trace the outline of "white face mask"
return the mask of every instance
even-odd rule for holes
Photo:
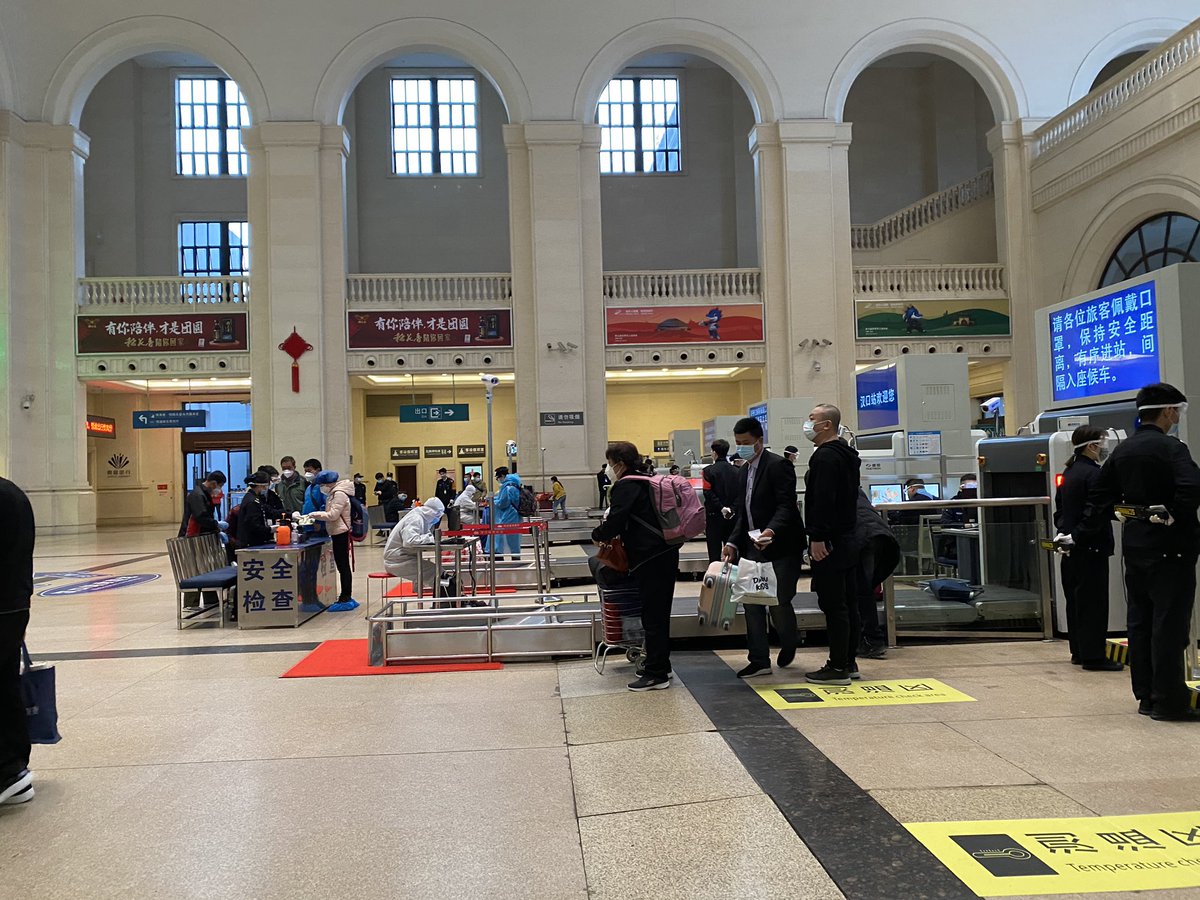
[[[811,442],[815,442],[816,438],[815,423],[811,420],[807,420],[803,422],[802,429],[805,438]]]
[[[290,479],[294,476],[295,473],[293,469],[283,469],[281,474],[283,478]]]
[[[305,472],[304,477],[307,482],[312,483],[316,477],[316,473],[309,472]]]
[[[322,493],[327,496],[332,492],[333,485],[323,484],[318,487]]]

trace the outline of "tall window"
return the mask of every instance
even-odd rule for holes
[[[602,94],[597,107],[597,121],[601,128],[600,170],[602,174],[680,172],[681,161],[679,82],[676,78],[629,77],[613,79]]]
[[[1103,287],[1177,263],[1200,261],[1200,247],[1197,242],[1200,231],[1200,221],[1181,213],[1165,213],[1148,219],[1131,231],[1122,241],[1111,257],[1098,287]]]
[[[244,176],[247,172],[247,156],[242,143],[240,128],[251,125],[246,100],[236,83],[225,77],[181,77],[176,78],[177,173],[186,176],[218,176],[223,175]]]
[[[477,99],[476,84],[473,78],[392,78],[391,85],[393,173],[399,175],[478,175]]]

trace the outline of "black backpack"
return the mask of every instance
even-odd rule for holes
[[[523,517],[534,517],[537,513],[537,506],[535,497],[532,491],[521,488],[519,491],[519,498],[517,506],[519,515]]]

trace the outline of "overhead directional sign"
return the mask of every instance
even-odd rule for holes
[[[133,425],[134,429],[165,428],[204,427],[207,423],[207,410],[189,410],[175,409],[173,410],[146,410],[133,412]]]
[[[440,405],[400,405],[400,422],[465,422],[469,420],[469,404],[444,404]]]

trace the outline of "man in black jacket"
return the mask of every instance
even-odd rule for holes
[[[20,670],[21,648],[30,616],[31,597],[33,590],[33,556],[35,529],[32,507],[24,492],[11,481],[0,477],[0,521],[5,522],[7,537],[0,544],[0,805],[21,803],[33,798],[32,776],[28,770],[31,749],[27,727],[27,713],[20,686]]]
[[[1200,471],[1185,444],[1173,435],[1188,405],[1185,395],[1171,384],[1157,383],[1141,388],[1136,397],[1139,420],[1137,431],[1114,450],[1089,493],[1083,519],[1085,531],[1099,531],[1116,505],[1163,506],[1166,512],[1151,518],[1125,518],[1122,533],[1122,551],[1125,565],[1129,659],[1133,692],[1139,703],[1138,711],[1158,721],[1200,721],[1200,712],[1189,707],[1189,690],[1184,680],[1183,653],[1189,638],[1189,625],[1196,587],[1196,564],[1200,549],[1200,521],[1196,518],[1200,500]]]
[[[740,482],[740,473],[728,462],[729,442],[723,439],[716,439],[711,446],[714,462],[703,469],[705,510],[706,514],[706,539],[710,563],[721,559],[724,544],[728,539],[733,527],[733,509],[736,505]]]
[[[270,478],[264,471],[258,471],[248,477],[246,494],[240,505],[237,526],[237,540],[240,547],[245,548],[265,545],[271,543],[275,537],[267,522],[268,514],[265,496],[268,491]]]
[[[796,503],[796,479],[794,466],[782,457],[765,449],[762,425],[756,418],[746,417],[735,423],[734,434],[738,455],[745,463],[737,472],[738,486],[734,523],[728,540],[723,549],[723,560],[735,562],[740,555],[772,563],[777,584],[778,605],[768,608],[781,643],[777,663],[782,668],[790,664],[796,655],[797,627],[793,601],[800,572],[804,533]],[[771,673],[766,607],[751,604],[744,607],[748,646],[749,664],[737,673],[741,679]]]
[[[435,497],[443,502],[443,505],[447,508],[452,506],[456,498],[458,493],[453,480],[450,476],[445,468],[438,469],[438,477],[435,487]]]
[[[838,437],[840,410],[831,404],[820,404],[813,409],[804,425],[805,436],[815,444],[805,479],[805,520],[812,563],[812,586],[826,620],[830,651],[829,660],[821,669],[806,674],[806,680],[815,684],[849,685],[857,670],[855,659],[860,629],[858,605],[855,599],[855,573],[861,555],[855,533],[858,500],[860,459],[856,451]]]
[[[226,476],[221,471],[213,471],[208,474],[203,481],[196,485],[186,498],[184,515],[179,531],[178,537],[191,536],[206,533],[215,533],[219,531],[215,511],[215,506],[212,496],[212,492],[226,483]]]

